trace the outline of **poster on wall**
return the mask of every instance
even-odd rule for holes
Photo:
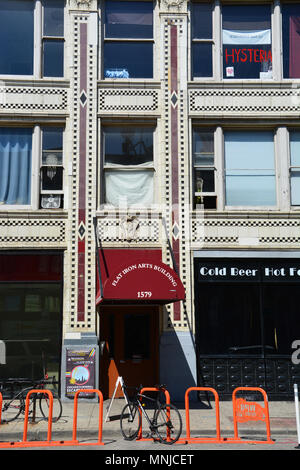
[[[77,349],[66,349],[66,397],[73,398],[77,390],[87,390],[95,388],[95,370],[96,348],[92,348],[76,350]],[[80,393],[80,398],[93,398],[95,394],[86,392]]]

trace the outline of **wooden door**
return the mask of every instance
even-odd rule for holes
[[[159,326],[158,322],[159,314],[158,307],[151,307],[144,306],[140,307],[122,307],[101,309],[100,314],[100,328],[101,332],[100,339],[105,343],[103,353],[100,359],[100,388],[105,397],[111,397],[114,391],[116,381],[119,376],[123,377],[125,384],[130,387],[138,386],[141,384],[145,386],[153,386],[158,383],[158,360],[159,354],[158,350],[159,344],[158,336]],[[117,391],[117,397],[122,395],[120,390]]]

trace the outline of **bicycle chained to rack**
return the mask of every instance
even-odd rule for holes
[[[158,390],[157,398],[155,399],[141,393],[143,386],[141,385],[137,389],[136,387],[134,396],[124,407],[121,413],[120,424],[122,434],[125,440],[133,440],[137,438],[141,430],[142,424],[142,416],[144,416],[149,427],[150,435],[154,440],[164,444],[174,444],[180,437],[182,429],[182,421],[181,416],[177,408],[172,403],[161,403],[158,394],[165,391],[166,387],[163,385],[155,386]],[[151,418],[149,411],[147,412],[145,408],[146,407],[145,400],[155,403],[153,415]],[[125,390],[132,387],[124,386]]]
[[[25,415],[26,396],[29,391],[34,390],[41,390],[41,393],[33,393],[29,398],[29,413],[31,421],[34,422],[36,417],[37,402],[38,402],[41,415],[41,419],[48,420],[50,401],[48,394],[43,392],[43,390],[48,390],[47,386],[55,387],[58,383],[55,379],[55,376],[49,378],[47,374],[45,374],[44,378],[40,380],[22,379],[24,378],[6,379],[0,382],[0,391],[3,396],[1,415],[1,424],[11,422],[17,419],[21,414]],[[62,403],[56,392],[51,390],[53,397],[53,403],[52,422],[54,423],[58,421],[62,414]],[[15,386],[22,386],[21,390],[14,393],[12,391],[9,397],[7,388],[8,384],[12,388]]]

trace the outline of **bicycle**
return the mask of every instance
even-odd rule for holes
[[[50,378],[46,375],[44,379],[36,381],[28,379],[7,379],[2,382],[0,390],[3,396],[3,390],[4,394],[2,405],[1,418],[1,423],[8,423],[17,419],[21,414],[25,414],[25,402],[27,394],[30,390],[40,390],[46,389],[46,385],[50,385],[54,386],[59,383],[55,381],[55,377]],[[32,421],[34,421],[36,416],[36,403],[38,401],[42,419],[48,420],[50,400],[48,394],[44,393],[41,391],[41,393],[34,393],[29,398],[29,413],[31,416]],[[60,418],[62,414],[62,404],[60,399],[56,393],[52,391],[53,399],[53,405],[52,422],[57,422]],[[31,386],[24,387],[10,398],[6,397],[5,398],[6,390],[5,386],[10,385],[12,388],[14,385],[29,384],[30,382]]]
[[[174,444],[180,437],[182,429],[182,421],[181,416],[177,408],[172,403],[161,403],[158,397],[154,399],[141,393],[142,385],[140,387],[135,389],[136,392],[132,400],[125,405],[121,413],[120,424],[121,432],[125,440],[133,440],[137,438],[141,429],[142,423],[142,416],[144,416],[148,424],[150,432],[150,436],[155,440],[157,439],[160,443],[167,444]],[[144,398],[145,399],[155,403],[154,412],[152,418],[150,417],[145,408]],[[166,389],[164,385],[160,385],[155,388],[162,392]]]

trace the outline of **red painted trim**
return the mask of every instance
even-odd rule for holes
[[[86,219],[86,156],[87,134],[87,107],[79,104],[80,114],[79,121],[80,121],[79,154],[79,186],[78,209],[78,229],[81,223],[83,223],[85,229]],[[81,240],[78,235],[78,275],[77,286],[78,290],[77,295],[77,321],[85,321],[85,287],[84,283],[85,277],[85,233]],[[87,23],[80,23],[80,90],[79,95],[83,91],[87,94]]]

